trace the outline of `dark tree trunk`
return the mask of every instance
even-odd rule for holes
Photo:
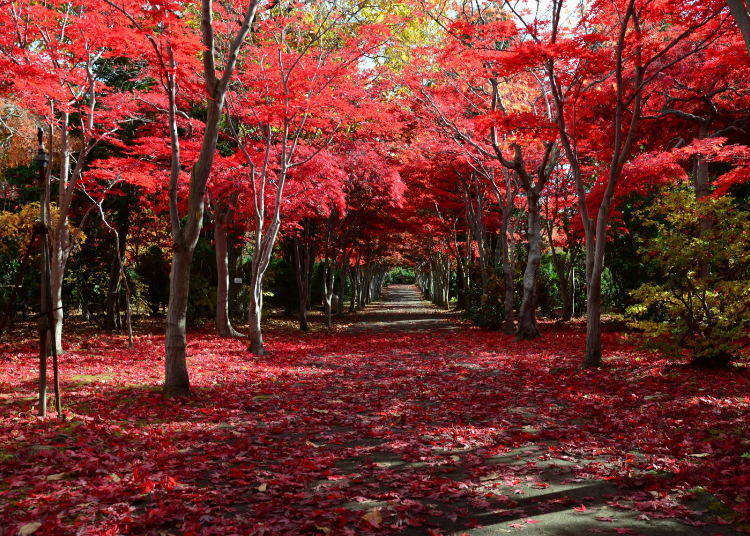
[[[170,286],[169,301],[167,311],[167,321],[165,345],[166,349],[164,390],[169,394],[182,395],[189,393],[189,381],[186,360],[186,316],[188,301],[190,277],[190,270],[194,248],[188,248],[178,245],[173,248],[173,256],[170,277]]]
[[[342,265],[340,265],[339,276],[337,280],[338,290],[338,298],[336,306],[336,315],[342,315],[344,311],[344,298],[346,279],[346,274],[345,270]]]
[[[309,250],[306,244],[302,246],[300,238],[293,238],[293,244],[295,276],[298,298],[298,317],[300,330],[305,331],[309,331],[309,326],[307,320],[308,292],[309,287],[307,283],[307,271]]]
[[[526,267],[523,280],[523,296],[519,314],[519,321],[517,336],[522,339],[532,339],[539,336],[539,332],[536,319],[536,312],[538,277],[541,258],[541,225],[539,207],[539,198],[535,195],[528,195],[528,254]]]
[[[238,337],[242,335],[234,329],[231,323],[229,313],[229,292],[230,284],[229,261],[229,243],[227,231],[227,225],[228,215],[226,207],[217,207],[216,214],[216,219],[214,228],[215,250],[217,273],[216,316],[216,325],[219,336],[224,337]]]
[[[512,246],[512,242],[508,238],[509,217],[506,213],[501,229],[500,244],[500,250],[502,257],[502,265],[504,285],[504,316],[501,330],[506,334],[514,334],[516,330],[515,324],[514,303],[514,268]]]
[[[127,240],[130,228],[131,203],[132,199],[129,195],[122,199],[118,199],[119,204],[114,223],[115,228],[118,239],[118,243],[113,245],[113,259],[108,288],[105,321],[105,328],[111,330],[122,330],[122,324],[120,310],[120,294],[121,286],[120,267],[124,263],[127,246]]]
[[[329,330],[332,326],[332,305],[333,291],[335,283],[335,272],[331,262],[327,261],[324,270],[323,278],[324,292],[324,310],[326,326]]]
[[[230,244],[228,255],[229,277],[229,314],[230,320],[239,318],[240,314],[239,301],[239,293],[241,289],[241,283],[236,283],[233,278],[239,274],[240,274],[239,264],[241,259],[241,247],[236,244]]]
[[[349,271],[350,285],[351,287],[350,292],[350,296],[349,313],[356,311],[356,302],[358,290],[357,283],[358,280],[357,267],[351,267]]]

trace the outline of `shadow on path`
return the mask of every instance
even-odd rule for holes
[[[446,309],[439,309],[423,298],[418,288],[413,285],[390,285],[384,289],[379,300],[369,305],[363,310],[357,313],[356,321],[348,330],[353,333],[359,333],[367,331],[409,331],[432,330],[457,329],[457,325],[450,320],[456,318],[456,314]]]

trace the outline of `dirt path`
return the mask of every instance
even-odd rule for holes
[[[383,290],[380,300],[369,305],[362,311],[357,314],[357,322],[351,326],[350,331],[357,333],[365,331],[409,331],[455,329],[457,325],[449,320],[456,317],[446,310],[437,308],[429,302],[424,300],[418,288],[413,285],[390,285]]]
[[[448,480],[472,487],[472,498],[457,497],[451,502],[439,493],[432,500],[415,500],[411,508],[428,513],[429,524],[442,534],[488,536],[519,534],[534,536],[632,535],[653,536],[715,536],[736,534],[731,528],[694,521],[692,526],[671,518],[663,512],[645,514],[629,507],[638,499],[648,498],[650,493],[633,488],[623,489],[608,481],[583,477],[587,465],[612,463],[606,456],[577,457],[558,450],[556,441],[548,439],[533,440],[533,435],[543,435],[535,422],[535,407],[515,407],[513,414],[501,416],[529,433],[530,439],[522,446],[477,461],[483,449],[430,447],[421,461],[415,461],[413,453],[392,446],[399,443],[373,439],[354,442],[350,446],[363,451],[362,455],[339,460],[336,466],[346,474],[353,475],[358,484],[372,488],[376,496],[387,496],[389,484],[406,481],[417,482],[434,478],[436,473]],[[351,333],[376,335],[393,332],[430,333],[459,328],[451,319],[456,317],[423,299],[419,290],[414,285],[393,285],[385,289],[380,300],[368,306],[350,329]],[[370,499],[360,496],[357,501],[346,503],[344,507],[379,517],[398,508],[397,502]],[[716,504],[710,496],[699,496],[689,506],[697,513],[710,510]],[[491,370],[484,370],[472,363],[458,363],[486,377],[496,374]],[[466,424],[459,416],[452,423],[449,417],[443,426],[460,428]],[[405,530],[409,534],[430,534],[428,529],[420,527]],[[402,397],[399,401],[404,407],[422,402]],[[436,406],[431,411],[443,413],[446,409]],[[375,417],[368,412],[362,412],[362,418]],[[407,353],[418,353],[418,348],[408,348]],[[436,463],[435,455],[444,458]],[[379,380],[388,381],[385,374]],[[430,438],[424,438],[427,447]]]

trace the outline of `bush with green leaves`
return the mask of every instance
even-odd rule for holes
[[[655,280],[643,285],[632,293],[638,303],[628,309],[634,325],[641,330],[651,345],[673,354],[688,351],[694,364],[706,366],[724,366],[737,356],[740,342],[750,324],[750,213],[740,210],[729,197],[710,197],[697,199],[691,190],[668,191],[642,212],[655,234],[643,242],[641,252],[652,263],[658,275]]]
[[[414,284],[416,278],[415,273],[412,267],[404,267],[400,266],[391,269],[386,275],[384,282],[385,285],[392,284]]]

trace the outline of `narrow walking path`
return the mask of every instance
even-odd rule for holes
[[[470,372],[474,380],[453,385],[459,398],[491,400],[499,381],[518,382],[512,370],[498,371],[468,360],[455,360],[463,354],[451,346],[449,335],[440,331],[460,328],[450,320],[452,315],[424,300],[418,288],[412,285],[393,285],[385,288],[380,300],[367,307],[350,330],[357,334],[369,333],[378,344],[383,333],[389,342],[382,350],[397,356],[388,368],[371,377],[364,388],[372,394],[393,381],[402,387],[391,390],[390,409],[375,405],[357,415],[362,422],[375,422],[387,414],[391,423],[377,433],[348,444],[354,454],[335,462],[343,478],[334,485],[369,491],[342,505],[380,523],[390,516],[420,519],[412,528],[405,527],[406,534],[441,534],[491,536],[515,533],[533,536],[570,536],[620,534],[650,536],[717,536],[734,532],[726,527],[706,524],[697,519],[692,526],[671,518],[668,512],[642,513],[633,504],[658,498],[660,494],[639,489],[636,483],[624,488],[611,481],[587,476],[587,467],[614,463],[609,456],[580,456],[561,448],[558,441],[539,426],[538,410],[530,399],[526,406],[506,406],[495,415],[497,428],[479,420],[488,416],[482,413],[466,418],[443,400],[439,403],[413,394],[414,381],[446,387],[442,376],[454,377],[456,369]],[[444,355],[423,354],[418,338],[395,339],[386,335],[398,331],[411,332],[421,336],[445,337]],[[696,514],[714,504],[710,497],[697,497],[691,504]],[[506,441],[511,430],[525,434],[526,441]],[[578,423],[583,427],[590,421],[582,415]],[[415,424],[420,434],[413,434]]]
[[[402,331],[455,329],[456,325],[449,320],[457,316],[444,309],[439,309],[423,298],[421,293],[415,285],[390,285],[384,289],[379,300],[369,305],[362,311],[357,314],[356,322],[349,329],[354,332],[360,332],[369,330],[392,331]]]

